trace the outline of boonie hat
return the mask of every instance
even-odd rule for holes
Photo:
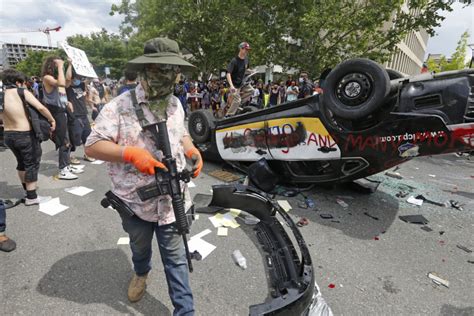
[[[157,37],[159,38],[154,38],[147,41],[144,46],[144,55],[138,57],[134,59],[129,61],[127,65],[129,69],[139,70],[143,68],[145,64],[159,64],[174,65],[181,66],[181,68],[194,68],[195,66],[183,59],[179,51],[179,47],[177,42],[173,40],[167,38]]]
[[[241,43],[240,43],[238,47],[240,48],[238,49],[245,49],[250,50],[251,48],[248,42],[243,42]]]

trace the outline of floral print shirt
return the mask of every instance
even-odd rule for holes
[[[136,146],[147,149],[157,160],[161,160],[162,152],[158,150],[152,138],[142,131],[132,103],[130,91],[115,97],[111,102],[106,104],[96,119],[94,125],[85,145],[89,146],[101,140],[110,141],[122,146]],[[160,196],[142,202],[137,193],[136,189],[149,184],[155,182],[155,176],[141,173],[133,164],[113,162],[108,162],[108,172],[111,178],[114,193],[130,206],[137,216],[145,221],[156,222],[160,225],[165,225],[174,222],[175,218],[170,195]],[[183,170],[186,164],[182,142],[183,137],[189,135],[184,124],[184,112],[178,98],[171,96],[167,109],[167,126],[173,156],[176,160],[178,171]],[[146,102],[144,89],[139,84],[135,89],[138,103]],[[145,117],[149,123],[156,122],[156,118],[149,110],[147,106],[142,106]],[[182,190],[185,196],[186,207],[187,211],[191,205],[191,200],[186,185],[182,182]]]

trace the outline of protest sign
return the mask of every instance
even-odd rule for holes
[[[76,73],[81,76],[92,78],[97,78],[97,74],[88,60],[87,56],[83,50],[73,47],[64,42],[61,45],[64,50],[68,56],[72,60],[72,64]]]

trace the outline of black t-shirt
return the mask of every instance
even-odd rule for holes
[[[227,72],[231,74],[231,76],[232,82],[235,88],[240,88],[245,74],[245,71],[248,67],[249,61],[248,63],[248,58],[242,59],[237,56],[232,59],[227,68]]]
[[[74,115],[77,116],[87,116],[88,112],[87,111],[85,93],[85,85],[82,81],[79,86],[74,86],[72,85],[66,88],[67,97],[70,102],[72,103],[74,110]]]

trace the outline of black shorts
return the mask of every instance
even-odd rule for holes
[[[11,149],[17,160],[17,171],[25,171],[25,182],[33,182],[37,181],[42,152],[40,144],[38,140],[34,135],[32,131],[5,131],[5,145]]]

